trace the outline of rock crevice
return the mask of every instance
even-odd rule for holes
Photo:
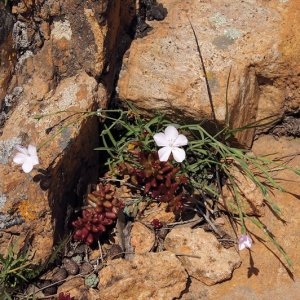
[[[115,84],[115,80],[118,70],[118,61],[130,42],[130,27],[135,14],[135,1],[106,0],[96,1],[34,1],[23,0],[11,6],[11,13],[1,5],[1,13],[6,21],[0,29],[1,45],[1,59],[7,64],[1,64],[0,119],[1,132],[0,141],[1,150],[0,169],[1,216],[11,225],[11,232],[18,231],[22,240],[29,232],[32,236],[32,248],[36,250],[35,261],[45,261],[52,251],[52,245],[60,240],[68,230],[68,221],[75,208],[79,206],[88,184],[97,181],[99,166],[98,153],[93,150],[98,144],[99,121],[95,118],[86,119],[79,114],[72,117],[65,113],[55,113],[59,111],[87,111],[98,107],[106,108]],[[28,145],[30,143],[40,147],[38,154],[40,161],[39,169],[25,175],[19,167],[11,162],[16,144]],[[1,254],[9,241],[11,233],[6,233],[1,236]],[[33,116],[48,115],[38,120]]]

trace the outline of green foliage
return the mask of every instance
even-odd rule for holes
[[[243,149],[230,146],[229,141],[235,131],[225,128],[212,135],[199,124],[175,124],[159,114],[149,119],[139,114],[133,107],[129,107],[129,111],[117,110],[113,112],[114,115],[105,116],[105,111],[100,112],[102,117],[110,120],[110,125],[104,125],[104,129],[101,133],[101,137],[104,147],[97,148],[97,150],[107,151],[110,156],[107,163],[114,174],[121,162],[129,162],[133,165],[139,166],[132,153],[137,143],[140,151],[149,152],[158,151],[153,139],[153,135],[158,132],[163,131],[166,125],[173,124],[177,127],[179,131],[187,136],[189,141],[186,151],[187,159],[182,163],[177,165],[182,173],[190,180],[187,188],[191,194],[198,196],[198,201],[203,203],[208,199],[212,199],[216,202],[221,194],[222,179],[227,179],[232,189],[235,203],[243,233],[248,232],[244,220],[249,217],[243,210],[241,199],[243,193],[240,189],[239,183],[235,177],[231,175],[231,169],[233,165],[238,168],[240,172],[253,182],[265,201],[275,214],[280,215],[280,208],[270,199],[270,193],[272,189],[277,189],[284,192],[284,187],[277,183],[272,174],[273,170],[288,169],[299,175],[299,170],[292,169],[285,165],[284,161],[278,160],[272,160],[265,156],[256,156]],[[268,234],[268,238],[283,255],[290,267],[291,262],[286,253],[276,240],[272,234]],[[259,218],[250,218],[250,220],[261,229]],[[259,123],[245,126],[245,130],[253,126],[259,126]],[[236,220],[236,215],[232,217]]]
[[[158,115],[148,120],[140,116],[136,109],[131,106],[129,110],[99,111],[99,115],[105,119],[104,128],[102,131],[100,136],[104,147],[95,148],[95,150],[107,151],[110,157],[107,163],[112,171],[116,165],[124,161],[136,163],[136,161],[133,161],[130,152],[131,145],[135,142],[139,142],[143,151],[156,151],[156,147],[153,140],[153,134],[157,132],[163,128],[163,125],[170,123],[162,115]],[[111,121],[109,125],[107,125],[107,121]]]
[[[6,299],[11,299],[10,292],[16,292],[18,288],[22,287],[32,276],[33,272],[34,273],[28,252],[24,253],[20,250],[17,254],[12,243],[10,243],[8,247],[7,253],[6,255],[0,254],[0,290],[2,293],[0,296]]]
[[[30,255],[30,249],[26,242],[24,243],[25,245],[21,250],[17,251],[15,246],[11,243],[9,244],[6,255],[0,254],[0,299],[10,300],[17,298],[22,294],[21,299],[25,299],[25,295],[23,294],[22,289],[27,284],[38,277],[42,273],[55,263],[56,260],[59,259],[61,254],[64,250],[67,244],[70,240],[70,236],[66,236],[54,249],[47,261],[39,266],[35,266],[34,269],[31,261],[33,256],[34,255]],[[28,294],[26,299],[32,299],[33,293],[29,295]],[[26,251],[23,249],[27,248]]]
[[[57,113],[66,113],[76,117],[77,121],[96,115],[103,123],[103,129],[100,135],[103,146],[96,149],[106,152],[109,156],[106,163],[109,167],[111,176],[120,176],[119,167],[123,163],[135,167],[143,167],[134,152],[154,153],[158,150],[153,139],[153,135],[164,130],[166,126],[172,124],[182,133],[187,136],[189,142],[186,148],[186,160],[182,163],[172,162],[189,181],[183,188],[197,201],[194,209],[212,224],[211,220],[214,216],[207,216],[203,209],[208,201],[213,201],[215,206],[221,194],[222,185],[226,179],[231,188],[238,213],[237,215],[228,212],[233,220],[242,226],[242,233],[247,233],[245,219],[248,218],[266,234],[258,218],[253,218],[247,215],[242,205],[241,200],[243,193],[237,180],[232,174],[233,165],[256,186],[265,201],[275,214],[280,215],[280,208],[271,200],[270,193],[273,189],[285,191],[283,187],[275,181],[273,174],[273,170],[288,169],[300,175],[300,170],[289,168],[284,160],[276,160],[270,159],[266,156],[256,156],[244,149],[231,146],[230,141],[236,132],[262,126],[262,122],[256,122],[237,129],[231,129],[226,121],[225,128],[217,130],[215,134],[211,134],[200,124],[175,124],[160,113],[148,118],[139,113],[132,105],[128,104],[128,109],[101,110],[86,112],[71,112],[65,111]],[[285,258],[290,267],[291,262],[286,253],[277,241],[272,233],[267,232],[267,237]],[[70,121],[67,117],[52,138],[59,134],[61,129],[70,126],[74,126],[74,121]],[[37,120],[45,116],[36,116]],[[133,189],[140,189],[136,185]],[[217,123],[214,128],[219,128]],[[146,196],[145,200],[150,201]],[[140,196],[137,201],[141,201]]]
[[[285,259],[289,267],[290,266],[291,268],[292,264],[292,261],[286,252],[283,248],[278,242],[275,237],[270,231],[265,224],[263,224],[259,218],[255,217],[251,217],[250,220],[250,221],[256,225],[275,246]]]
[[[233,182],[235,178],[231,177],[230,170],[233,162],[240,168],[241,172],[247,175],[255,184],[260,190],[264,197],[269,201],[269,186],[282,191],[285,190],[272,178],[272,170],[280,168],[289,168],[284,166],[282,161],[271,160],[264,156],[255,156],[251,154],[246,150],[230,146],[227,142],[231,136],[229,134],[229,130],[225,129],[221,130],[213,136],[199,124],[193,124],[183,125],[175,124],[180,131],[188,137],[189,143],[186,150],[187,158],[181,166],[184,171],[191,179],[191,183],[195,189],[208,189],[209,192],[218,193],[219,191],[212,189],[208,185],[208,179],[217,172],[224,174]],[[102,117],[112,122],[109,126],[105,124],[100,136],[104,146],[94,149],[105,151],[110,155],[107,163],[113,171],[118,164],[125,161],[137,164],[133,159],[131,152],[132,145],[137,142],[142,151],[149,152],[158,151],[153,139],[153,134],[164,130],[165,126],[169,124],[174,124],[162,115],[157,115],[149,119],[142,116],[135,110],[131,106],[129,111],[119,110],[112,111],[119,115],[115,117],[106,116],[106,111],[102,111]],[[271,204],[279,213],[279,209],[272,203]],[[299,170],[292,170],[299,175]],[[132,114],[135,118],[129,118]],[[263,177],[263,183],[261,177]]]

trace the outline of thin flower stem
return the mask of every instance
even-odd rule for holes
[[[167,223],[164,227],[174,227],[174,226],[186,224],[193,223],[196,221],[200,222],[201,220],[202,219],[198,220],[192,219],[191,220],[185,221],[175,222],[171,223]]]
[[[27,263],[16,268],[8,271],[7,274],[11,273],[15,273],[17,271],[21,269],[23,269],[28,266],[33,264],[30,262],[28,263]]]
[[[74,121],[73,120],[69,122],[63,126],[55,133],[52,136],[37,147],[37,151],[39,151],[39,150],[50,142],[64,130],[72,125],[75,125],[73,124],[78,123],[83,120],[89,117],[95,115],[93,114],[95,113],[91,112],[86,115],[85,115]]]
[[[196,212],[201,214],[211,227],[217,235],[218,234],[221,238],[225,235],[221,233],[211,221],[206,215],[207,214],[204,214],[202,210],[198,205],[196,210],[195,208],[195,210]]]

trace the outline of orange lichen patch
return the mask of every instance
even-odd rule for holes
[[[39,208],[38,208],[37,204],[30,202],[27,200],[21,200],[17,205],[17,207],[21,216],[26,220],[24,221],[31,221],[37,219],[38,217]]]

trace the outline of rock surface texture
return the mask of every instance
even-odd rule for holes
[[[98,296],[96,291],[92,289],[89,289],[84,283],[84,279],[82,278],[72,278],[74,279],[68,281],[61,285],[58,289],[58,294],[62,292],[66,295],[66,294],[73,295],[71,296],[75,298],[73,299],[84,300],[100,300],[99,296]]]
[[[187,274],[180,262],[172,252],[165,251],[157,253],[150,253],[142,255],[135,255],[132,261],[128,261],[120,259],[111,261],[108,265],[99,272],[99,298],[103,300],[110,299],[125,299],[129,300],[158,299],[173,299],[179,297],[186,287],[187,281]]]
[[[118,82],[118,95],[123,100],[130,100],[139,108],[149,113],[160,111],[180,121],[218,120],[223,125],[227,120],[232,127],[239,127],[263,118],[285,118],[280,131],[272,131],[278,137],[264,136],[255,141],[252,149],[255,154],[263,155],[276,152],[285,157],[294,157],[289,162],[291,167],[300,168],[299,139],[289,140],[281,135],[300,136],[299,118],[300,96],[300,0],[244,0],[161,0],[157,3],[151,0],[63,0],[19,0],[9,1],[8,9],[0,1],[0,254],[6,253],[10,241],[32,248],[34,262],[39,265],[46,261],[53,251],[53,245],[61,240],[68,231],[69,219],[82,200],[88,184],[98,180],[99,156],[93,149],[97,146],[99,123],[96,118],[85,118],[76,112],[106,107],[115,87],[115,80],[121,66],[119,60],[127,49]],[[163,224],[175,222],[174,213],[166,213],[164,205],[151,204],[154,215],[146,212],[133,226],[130,245],[135,252],[129,260],[121,259],[124,249],[111,246],[107,261],[103,260],[101,247],[91,253],[90,260],[96,260],[98,273],[90,263],[86,273],[97,272],[98,289],[89,288],[80,274],[62,284],[57,291],[69,293],[77,299],[133,299],[180,299],[184,300],[207,299],[298,299],[300,286],[300,235],[299,177],[288,170],[278,170],[276,175],[288,193],[275,191],[272,195],[282,210],[281,220],[269,209],[262,210],[263,200],[248,180],[238,177],[246,196],[242,203],[249,205],[248,214],[260,214],[263,222],[293,260],[293,273],[287,267],[281,254],[259,229],[246,220],[247,229],[254,241],[251,251],[244,250],[238,254],[233,247],[224,249],[211,232],[207,233],[202,228],[176,227],[172,229],[152,230],[144,226],[157,217]],[[40,164],[27,175],[12,161],[15,145],[37,145]],[[237,133],[238,142],[247,146],[252,146],[254,129]],[[137,24],[133,33],[134,18],[137,10],[145,13],[149,20]],[[224,198],[229,206],[231,201],[230,192],[224,188]],[[234,244],[236,233],[230,232],[230,242]],[[208,95],[206,78],[210,88],[213,104]],[[226,89],[228,88],[228,117],[226,103]],[[73,111],[75,115],[64,114],[65,110]],[[195,35],[200,46],[201,56],[198,50]]]
[[[146,253],[152,250],[153,249],[155,242],[155,235],[153,231],[141,223],[139,222],[134,222],[131,231],[131,245],[133,248],[135,253],[137,254],[141,254]]]
[[[237,165],[233,163],[231,167],[230,172],[234,179],[237,184],[237,188],[240,192],[239,201],[244,213],[248,215],[262,215],[264,211],[264,197],[258,187],[244,174],[240,170]],[[221,210],[225,210],[233,214],[238,214],[238,208],[236,202],[234,198],[234,192],[231,185],[228,179],[226,183],[222,189],[222,194],[219,199],[218,204]]]
[[[1,19],[0,28],[0,44],[1,48],[0,55],[0,106],[1,112],[9,103],[8,99],[4,100],[6,93],[7,89],[12,76],[14,65],[16,58],[16,54],[13,48],[12,30],[13,26],[13,16],[6,11],[2,6],[2,3],[0,3],[0,21]],[[1,114],[0,115],[0,126],[2,121]]]
[[[152,113],[156,110],[176,117],[183,122],[182,118],[197,121],[214,117],[222,123],[226,121],[226,107],[225,102],[228,77],[231,69],[228,90],[228,105],[230,126],[240,127],[266,117],[275,115],[278,119],[285,113],[298,111],[300,104],[299,80],[300,64],[300,37],[298,29],[300,24],[299,0],[283,1],[235,1],[162,0],[161,2],[168,11],[166,18],[160,22],[149,22],[153,28],[145,38],[134,40],[126,56],[118,84],[119,98],[131,101],[140,108]],[[214,110],[212,110],[208,95],[204,74],[193,31],[193,27],[199,43],[212,96]],[[253,136],[253,129],[237,134],[237,138],[242,144],[251,145]]]
[[[14,2],[10,13],[1,6],[1,24],[0,29],[1,63],[0,92],[0,229],[5,231],[0,236],[0,252],[4,253],[11,236],[21,232],[20,241],[30,234],[36,261],[45,260],[52,251],[52,244],[61,238],[67,227],[70,215],[86,191],[87,184],[97,180],[98,153],[92,150],[97,146],[98,121],[94,118],[85,119],[79,114],[72,117],[68,114],[55,112],[67,110],[84,111],[107,106],[108,96],[113,87],[113,81],[116,71],[116,64],[120,49],[119,44],[125,45],[126,29],[132,19],[130,8],[134,9],[133,1],[55,1],[38,1],[24,0]],[[20,167],[12,163],[14,148],[17,144],[26,146],[30,143],[40,148],[38,154],[40,161],[39,169],[27,174],[23,173]],[[50,115],[39,120],[33,117],[46,114]]]
[[[193,229],[185,227],[186,228],[174,228],[166,237],[164,244],[166,250],[176,253],[189,275],[194,278],[208,285],[212,285],[225,280],[231,278],[233,270],[239,267],[241,263],[240,258],[236,250],[232,248],[228,249],[223,248],[222,246],[212,234],[205,232],[202,228]]]
[[[249,251],[245,250],[240,252],[242,263],[241,267],[234,271],[232,279],[219,284],[208,287],[197,280],[192,279],[188,292],[183,295],[181,299],[184,300],[203,299],[207,300],[220,299],[251,299],[268,300],[297,299],[299,294],[300,284],[300,258],[299,254],[300,244],[299,228],[300,224],[300,211],[299,198],[300,192],[299,177],[289,170],[276,170],[276,176],[280,183],[289,193],[274,190],[272,198],[281,210],[281,216],[284,221],[280,222],[276,216],[268,209],[265,210],[265,214],[261,217],[261,221],[268,226],[280,244],[288,254],[293,263],[292,273],[286,269],[286,263],[281,255],[273,244],[268,239],[265,234],[251,222],[247,222],[247,228],[253,234],[254,242],[250,255]],[[289,166],[295,168],[299,168],[300,164],[300,155],[294,157],[295,154],[299,153],[300,141],[299,139],[290,140],[284,137],[277,140],[271,136],[263,136],[253,143],[253,152],[257,155],[263,155],[270,154],[270,149],[275,150],[276,154],[272,157],[282,157],[289,156],[294,158],[289,162]],[[267,251],[268,246],[271,251]]]

